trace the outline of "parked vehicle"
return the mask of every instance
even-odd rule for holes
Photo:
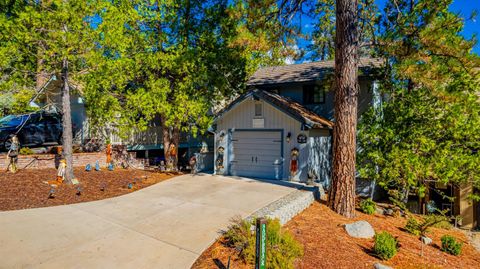
[[[7,151],[10,146],[12,136],[16,134],[19,139],[21,146],[28,146],[30,147],[41,146],[47,143],[56,143],[61,144],[62,134],[63,130],[61,120],[61,115],[54,113],[50,113],[43,111],[42,112],[20,115],[9,115],[0,119],[0,147]]]

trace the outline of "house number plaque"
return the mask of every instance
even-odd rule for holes
[[[303,134],[299,134],[297,137],[297,141],[299,144],[303,144],[307,143],[307,136]]]

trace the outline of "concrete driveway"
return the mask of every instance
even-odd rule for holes
[[[45,208],[0,212],[0,268],[169,268],[189,268],[200,254],[218,237],[219,230],[226,228],[231,218],[237,215],[245,217],[296,189],[259,181],[208,175],[183,175],[157,184],[130,194],[100,201]]]

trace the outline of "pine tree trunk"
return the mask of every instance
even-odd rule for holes
[[[333,160],[332,183],[329,195],[328,205],[337,213],[350,218],[355,217],[355,174],[356,140],[357,110],[358,95],[357,58],[358,43],[357,22],[357,0],[336,0],[336,27],[335,72],[335,98],[334,111],[335,125],[333,135]]]
[[[71,181],[74,177],[73,170],[73,163],[72,146],[73,142],[72,127],[71,113],[70,102],[70,90],[68,80],[68,60],[65,58],[62,65],[62,78],[63,82],[62,91],[62,120],[63,132],[62,136],[63,140],[63,153],[66,160],[66,170],[65,179],[67,183],[71,183]]]

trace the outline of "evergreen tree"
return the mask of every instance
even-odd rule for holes
[[[16,94],[20,93],[26,101],[37,91],[42,87],[48,78],[54,75],[61,79],[63,140],[63,152],[67,162],[66,179],[68,183],[74,178],[72,156],[72,128],[70,102],[70,94],[73,89],[81,90],[83,83],[83,75],[95,69],[97,61],[103,58],[98,56],[98,31],[91,25],[90,20],[99,12],[103,10],[114,11],[109,8],[111,1],[50,0],[48,1],[22,1],[6,2],[0,18],[0,41],[2,45],[0,52],[0,70],[2,74],[1,86],[4,92]],[[117,15],[111,14],[107,19],[113,19]],[[109,23],[110,27],[115,28],[116,23]]]
[[[398,199],[406,201],[408,194],[413,192],[423,197],[428,190],[428,184],[435,182],[456,184],[470,183],[478,188],[480,184],[480,161],[478,153],[480,137],[480,107],[478,93],[480,86],[479,66],[480,60],[472,51],[475,40],[465,39],[460,33],[463,28],[463,20],[459,15],[449,11],[450,0],[435,1],[419,0],[417,1],[389,1],[381,21],[381,34],[378,50],[389,61],[386,78],[380,87],[387,98],[382,111],[383,117],[379,117],[373,110],[364,116],[359,128],[359,138],[361,151],[358,157],[359,172],[362,177],[374,179],[383,187],[394,190]]]

